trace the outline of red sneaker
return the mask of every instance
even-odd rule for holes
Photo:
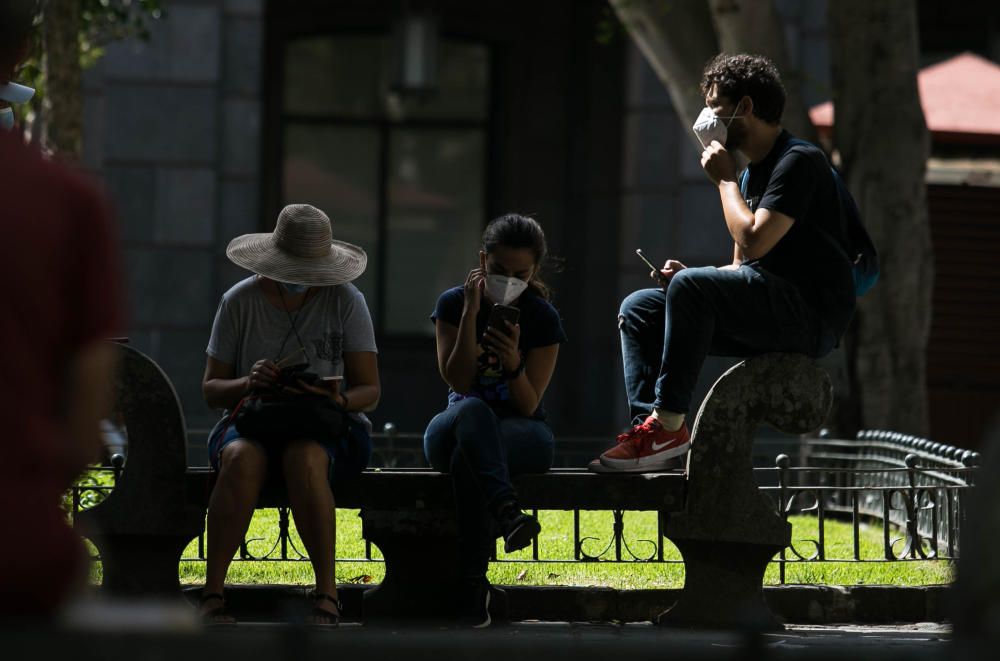
[[[690,446],[690,439],[686,422],[674,432],[665,430],[657,420],[650,415],[642,424],[634,426],[632,430],[617,437],[617,445],[600,455],[600,464],[606,468],[618,471],[637,472],[663,470],[669,467],[673,458],[680,456],[687,452]]]

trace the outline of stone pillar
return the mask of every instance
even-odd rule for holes
[[[717,381],[705,399],[694,423],[691,450],[688,457],[687,499],[684,511],[673,515],[664,514],[664,535],[677,545],[685,560],[686,582],[678,603],[658,618],[660,625],[724,628],[776,629],[781,627],[764,602],[762,590],[763,574],[771,558],[790,543],[791,526],[778,515],[775,504],[759,490],[753,475],[752,446],[758,426],[764,422],[781,431],[800,434],[817,429],[825,419],[833,399],[829,376],[805,356],[790,354],[769,354],[747,360],[731,368]]]

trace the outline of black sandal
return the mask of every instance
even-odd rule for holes
[[[308,623],[310,627],[321,628],[334,628],[338,626],[343,608],[342,602],[338,599],[326,593],[314,591],[308,595],[314,604],[311,614],[312,621]],[[338,612],[334,613],[319,607],[318,602],[324,600],[331,602],[336,608]]]
[[[223,595],[219,593],[208,593],[200,596],[198,603],[199,611],[199,617],[203,625],[210,626],[231,626],[236,624],[236,619],[227,614],[225,608],[225,599]],[[220,602],[217,607],[200,613],[201,608],[204,604],[212,599],[216,599]]]

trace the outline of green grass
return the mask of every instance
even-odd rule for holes
[[[491,564],[489,578],[495,584],[602,586],[624,589],[677,588],[683,586],[683,563],[607,562],[571,562],[497,562]],[[953,566],[947,561],[901,562],[817,562],[788,564],[785,583],[850,585],[865,584],[922,585],[949,583],[953,577]],[[251,562],[237,561],[232,564],[227,580],[239,584],[312,584],[313,578],[310,563],[302,561]],[[573,516],[571,512],[545,511],[539,514],[543,529],[540,541],[540,560],[573,558]],[[363,558],[365,553],[357,510],[337,510],[338,556],[342,558]],[[657,535],[656,514],[648,512],[626,512],[625,533],[628,543],[638,556],[649,555],[654,547],[637,540],[655,540]],[[276,510],[260,510],[255,513],[247,538],[262,538],[249,544],[250,552],[260,556],[272,547],[278,537],[278,516]],[[595,555],[610,542],[613,521],[611,512],[582,512],[581,517],[581,535],[601,538],[587,542],[585,550]],[[851,525],[838,521],[826,521],[826,558],[851,558],[853,554]],[[384,565],[379,562],[337,562],[337,582],[379,582],[384,575]],[[817,520],[813,517],[797,516],[790,519],[793,526],[793,542],[803,555],[809,555],[814,547],[802,541],[817,538]],[[878,561],[882,556],[881,529],[862,526],[861,558]],[[181,562],[180,574],[182,584],[200,584],[204,578],[204,562]],[[767,584],[779,583],[778,565],[771,564],[764,579]],[[681,555],[670,542],[665,540],[664,559],[679,560]],[[508,556],[500,553],[500,559],[531,560],[531,548]],[[184,557],[197,557],[196,540],[185,551]],[[295,546],[305,552],[292,522],[292,537]],[[96,562],[92,574],[95,581],[100,581],[100,565]],[[380,558],[377,548],[373,547],[373,557]],[[604,557],[613,558],[613,547]],[[296,557],[290,546],[289,555]]]

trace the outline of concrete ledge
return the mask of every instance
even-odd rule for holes
[[[794,624],[823,624],[846,623],[868,624],[942,622],[950,619],[950,590],[946,585],[912,587],[892,586],[832,586],[788,585],[764,587],[764,595],[769,607],[784,622]],[[508,592],[511,618],[515,621],[535,620],[569,622],[601,621],[606,622],[643,622],[672,605],[680,594],[681,590],[620,590],[598,587],[498,586]],[[306,589],[300,586],[267,585],[263,586],[233,586],[226,589],[227,600],[234,614],[244,621],[285,621],[306,610]],[[339,591],[345,606],[345,619],[352,622],[360,618],[362,593],[371,586],[341,585]],[[195,600],[200,588],[190,587],[183,590],[190,599]]]

